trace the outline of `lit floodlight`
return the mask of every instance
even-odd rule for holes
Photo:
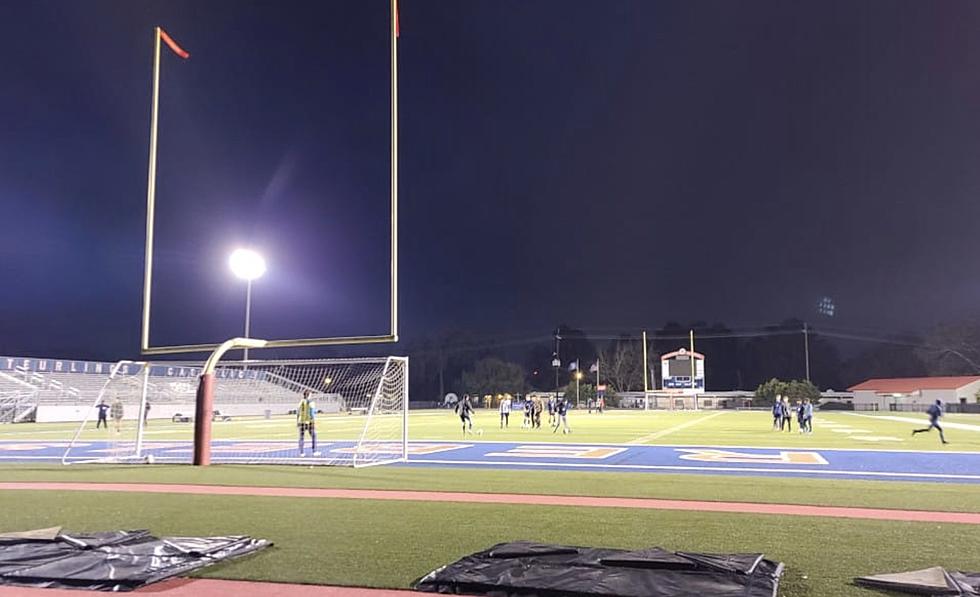
[[[236,277],[244,280],[251,281],[259,278],[266,272],[266,264],[264,258],[258,253],[250,249],[236,249],[231,255],[229,261],[230,268]]]

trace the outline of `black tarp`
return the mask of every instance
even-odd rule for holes
[[[62,532],[56,528],[38,532],[31,532],[0,535],[0,585],[51,588],[71,588],[110,591],[128,591],[232,558],[251,553],[271,545],[268,541],[244,536],[196,537],[154,537],[146,530],[128,530],[87,533]]]
[[[608,597],[672,597],[697,595],[719,597],[775,597],[784,564],[765,559],[761,553],[737,554],[714,554],[667,551],[657,547],[636,551],[586,547],[574,547],[519,541],[500,544],[437,569],[415,582],[415,590],[435,593],[487,595],[495,597],[603,596]]]
[[[926,569],[907,572],[881,574],[855,578],[855,583],[866,587],[920,595],[946,595],[970,597],[980,596],[980,572],[950,572],[941,567],[934,567]]]

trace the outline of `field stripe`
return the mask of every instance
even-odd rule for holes
[[[664,465],[614,464],[600,464],[569,462],[558,463],[511,461],[433,459],[413,457],[408,462],[412,464],[429,464],[452,465],[485,466],[506,468],[511,467],[545,467],[554,469],[573,468],[590,468],[611,471],[615,471],[619,469],[645,471],[691,471],[699,473],[709,473],[717,471],[742,473],[746,472],[769,473],[788,477],[794,474],[831,475],[863,477],[878,477],[908,479],[957,480],[980,481],[980,475],[875,471],[857,470],[800,469],[778,468]]]
[[[856,413],[846,413],[853,416],[875,419],[882,419],[891,421],[900,422],[923,425],[927,424],[926,418],[916,418],[899,416],[881,415],[867,415]],[[945,428],[960,430],[975,431],[980,431],[980,425],[969,424],[965,423],[959,423],[948,421],[942,421],[941,425]]]
[[[165,494],[337,499],[467,503],[589,507],[605,507],[747,514],[808,516],[821,517],[980,525],[980,513],[880,509],[765,503],[700,501],[641,498],[622,498],[525,494],[508,494],[453,492],[310,488],[160,484],[22,482],[0,483],[1,490],[112,492],[155,493]]]
[[[690,427],[707,421],[721,415],[726,414],[726,411],[719,411],[709,415],[671,427],[661,431],[647,435],[629,442],[631,444],[642,444],[665,436]]]

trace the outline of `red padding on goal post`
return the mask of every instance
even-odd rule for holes
[[[211,455],[210,451],[213,407],[214,373],[201,375],[197,392],[195,418],[194,422],[195,426],[193,464],[197,466],[206,466],[210,465]]]

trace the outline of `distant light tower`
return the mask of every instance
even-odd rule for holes
[[[580,398],[580,381],[583,377],[583,373],[577,369],[575,374],[576,386],[576,401],[575,406],[577,410],[579,408]]]
[[[552,361],[552,365],[555,371],[555,401],[557,405],[559,390],[559,371],[561,366],[561,362],[556,352]]]
[[[244,338],[250,338],[250,319],[252,282],[262,276],[266,271],[266,262],[260,254],[253,250],[241,248],[236,250],[230,255],[229,264],[231,269],[235,276],[247,282],[245,316]],[[248,361],[248,349],[247,346],[244,350],[244,361]]]

